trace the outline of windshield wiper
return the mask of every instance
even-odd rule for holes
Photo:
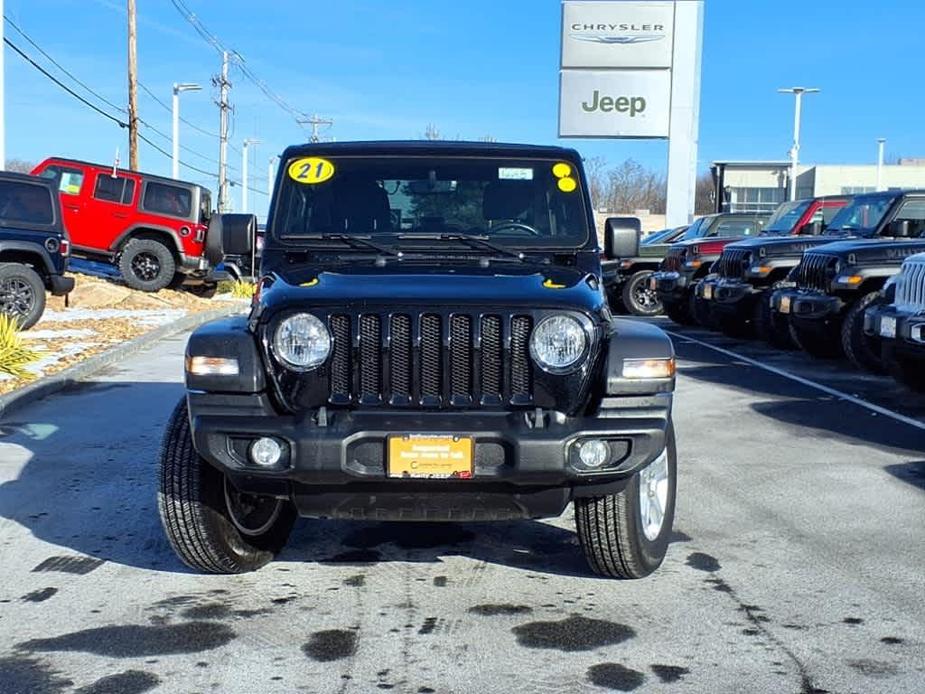
[[[387,255],[402,258],[402,253],[390,247],[371,242],[368,237],[355,236],[350,234],[332,233],[327,234],[318,234],[301,236],[300,239],[331,241],[340,241],[353,248],[358,249],[373,250],[383,255]]]
[[[515,258],[518,260],[526,262],[526,258],[524,253],[513,249],[490,242],[484,236],[476,236],[465,234],[444,233],[440,234],[401,234],[397,237],[401,240],[424,240],[447,241],[458,241],[467,245],[471,248],[491,250],[500,255]]]

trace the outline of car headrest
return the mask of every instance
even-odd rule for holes
[[[487,220],[513,220],[522,219],[533,207],[533,182],[518,180],[498,180],[490,183],[485,189],[483,199],[483,217]]]

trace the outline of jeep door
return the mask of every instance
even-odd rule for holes
[[[92,246],[88,239],[92,234],[92,226],[85,223],[85,209],[84,190],[89,188],[89,184],[85,185],[88,173],[81,167],[58,163],[54,163],[49,166],[36,169],[33,174],[50,179],[58,179],[59,184],[58,188],[62,211],[62,219],[72,244],[76,247]]]
[[[91,220],[94,228],[93,235],[93,246],[102,250],[113,250],[117,240],[132,223],[139,184],[136,178],[122,174],[113,177],[111,172],[98,171],[94,173],[92,187],[87,205],[87,218]]]

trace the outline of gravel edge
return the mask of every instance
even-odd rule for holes
[[[177,320],[159,327],[109,350],[95,355],[80,363],[48,376],[42,377],[22,388],[0,396],[0,421],[11,413],[81,381],[107,367],[151,346],[158,341],[184,331],[192,329],[212,320],[226,317],[240,311],[242,306],[234,304],[209,311],[189,314]]]

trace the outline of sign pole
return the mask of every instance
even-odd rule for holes
[[[699,128],[703,19],[703,2],[675,2],[674,40],[668,161],[666,217],[666,226],[670,228],[689,224],[694,213],[699,142]]]

